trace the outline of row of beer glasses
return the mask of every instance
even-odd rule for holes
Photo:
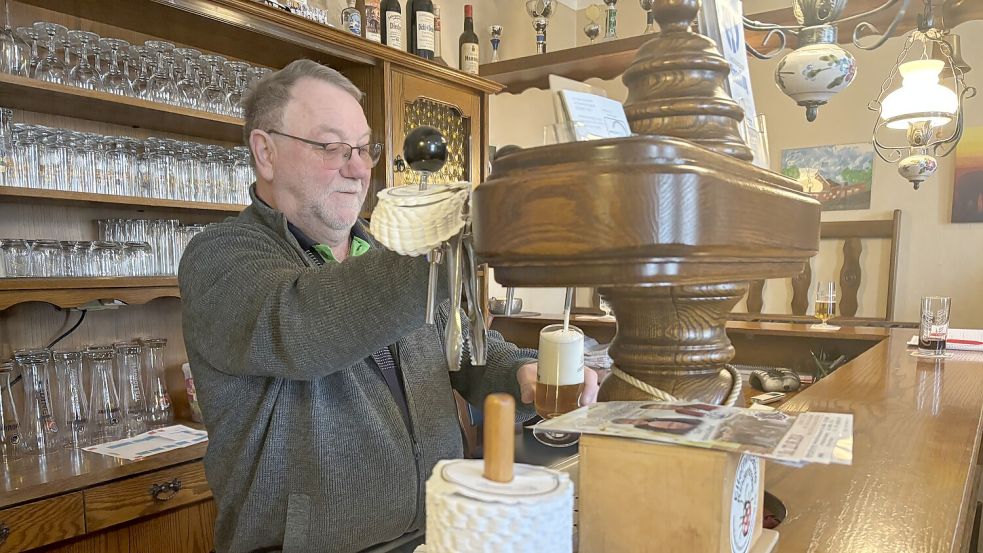
[[[94,90],[236,117],[242,117],[242,98],[249,86],[269,73],[269,69],[157,40],[134,44],[118,38],[102,37],[90,31],[72,30],[55,23],[39,21],[32,25],[6,29],[0,35],[0,70],[13,74],[90,90]]]
[[[109,136],[19,123],[12,125],[10,169],[3,174],[4,183],[9,186],[190,201],[248,204],[248,189],[254,178],[247,147],[227,148],[220,146],[153,137],[143,140],[117,136]]]
[[[157,274],[153,263],[154,255],[150,244],[144,241],[62,241],[45,239],[33,240],[14,238],[0,239],[0,276],[9,278],[22,277],[48,278],[55,277],[114,277],[147,276]]]

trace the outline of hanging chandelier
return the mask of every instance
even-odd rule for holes
[[[964,124],[964,102],[976,95],[976,89],[966,85],[964,75],[970,69],[953,46],[958,44],[958,37],[935,27],[931,1],[926,0],[925,12],[919,19],[919,27],[910,33],[894,67],[883,83],[878,98],[869,104],[868,109],[879,114],[872,133],[875,151],[885,162],[898,164],[898,170],[917,190],[922,182],[936,172],[939,158],[947,155],[953,151],[962,135]],[[953,88],[944,85],[940,81],[943,76],[951,76]],[[900,73],[900,87],[893,89]],[[906,140],[902,142],[898,131],[903,131]]]
[[[781,54],[789,43],[789,35],[796,37],[798,46],[782,58],[777,67],[775,77],[778,87],[798,104],[806,109],[806,119],[811,122],[817,118],[819,107],[825,104],[836,94],[847,88],[855,79],[857,68],[856,61],[852,55],[838,44],[838,25],[855,23],[852,39],[853,46],[865,50],[873,50],[881,46],[893,35],[904,18],[912,0],[887,0],[876,8],[846,17],[841,16],[849,0],[793,0],[793,13],[798,25],[782,25],[762,22],[743,17],[744,30],[766,33],[762,46],[779,40],[777,46],[769,52],[761,52],[748,44],[748,52],[760,59],[771,59]],[[869,21],[873,16],[896,9],[893,19],[883,34]]]

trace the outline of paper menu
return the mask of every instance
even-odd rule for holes
[[[203,430],[198,430],[181,425],[175,425],[146,432],[130,438],[85,447],[83,450],[127,460],[135,460],[200,443],[207,440],[207,432]]]
[[[946,347],[947,350],[953,350],[976,351],[983,352],[983,330],[977,329],[949,329],[947,334]],[[908,345],[918,346],[918,335],[916,334],[909,339]]]
[[[630,136],[631,132],[622,104],[618,101],[592,94],[570,90],[561,90],[559,93],[567,121],[573,123],[577,140],[587,140],[622,137]]]

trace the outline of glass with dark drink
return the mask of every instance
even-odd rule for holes
[[[940,297],[930,296],[922,298],[921,305],[920,326],[918,352],[920,356],[937,357],[945,357],[946,341],[949,323],[950,297]]]

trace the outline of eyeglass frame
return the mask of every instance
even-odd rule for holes
[[[365,148],[374,147],[378,147],[378,156],[374,159],[370,156],[370,168],[375,167],[378,163],[382,156],[383,144],[378,142],[368,144],[361,146],[354,146],[345,142],[320,142],[295,136],[274,129],[264,130],[267,134],[282,136],[296,140],[316,147],[323,152],[327,153],[327,146],[345,145],[349,148],[348,154],[342,157],[346,160],[341,166],[351,160],[352,154],[356,149],[361,152],[370,153]]]

